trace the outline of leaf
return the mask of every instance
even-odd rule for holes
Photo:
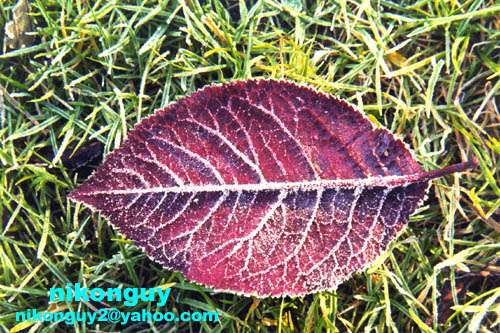
[[[460,271],[455,268],[458,266],[451,266],[455,271],[455,280],[452,288],[452,284],[450,280],[446,280],[441,288],[439,293],[441,296],[437,311],[439,324],[444,324],[454,315],[464,310],[462,309],[454,309],[455,304],[453,295],[456,294],[456,299],[461,303],[469,303],[464,300],[467,293],[469,293],[473,295],[478,293],[482,290],[493,290],[499,286],[500,286],[500,267],[495,265],[500,262],[500,258],[497,257],[481,267],[479,270],[467,272]],[[431,325],[434,317],[430,317],[426,322],[426,324]]]
[[[345,101],[290,82],[267,80],[250,80],[206,87],[143,120],[129,135],[123,146],[107,156],[106,160],[88,180],[70,194],[70,198],[102,212],[112,225],[146,251],[148,255],[168,268],[180,271],[189,279],[215,288],[259,297],[284,295],[297,296],[335,288],[355,272],[361,271],[374,262],[406,225],[409,217],[423,199],[430,180],[452,172],[461,171],[474,165],[475,161],[425,173],[402,142],[384,129],[376,128],[358,111]]]
[[[23,46],[30,46],[32,42],[33,37],[25,33],[32,31],[32,24],[30,15],[30,10],[28,0],[19,0],[16,5],[13,9],[13,19],[6,23],[5,27],[4,52],[5,54],[5,45],[12,49],[17,49]]]
[[[84,167],[101,158],[104,150],[104,144],[98,141],[94,140],[85,144],[75,151],[73,149],[69,149],[65,150],[61,157],[61,160],[64,166],[71,169],[78,169]]]

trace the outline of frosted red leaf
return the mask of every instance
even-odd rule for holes
[[[431,172],[424,172],[404,143],[385,129],[374,127],[363,114],[343,100],[291,82],[268,80],[249,80],[209,86],[157,112],[137,125],[120,148],[111,153],[91,177],[70,194],[70,198],[101,212],[111,224],[165,267],[182,272],[189,280],[221,290],[260,297],[285,295],[298,296],[324,290],[333,290],[355,272],[362,271],[375,261],[407,224],[409,216],[422,201],[431,179],[453,172],[462,171],[474,165],[474,160]]]

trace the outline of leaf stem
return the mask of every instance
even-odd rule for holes
[[[443,168],[426,172],[422,174],[422,181],[428,181],[434,179],[439,178],[446,175],[457,172],[462,172],[468,169],[475,167],[479,165],[478,159],[474,157],[472,160],[456,164],[451,165]]]

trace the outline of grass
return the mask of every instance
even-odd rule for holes
[[[30,2],[31,40],[28,46],[5,49],[0,58],[0,154],[1,166],[0,195],[0,328],[4,331],[84,331],[88,330],[136,332],[159,331],[366,332],[492,332],[500,330],[500,268],[496,260],[500,253],[500,174],[497,163],[500,153],[500,20],[500,2],[496,1],[379,1],[232,1],[181,1],[117,0],[112,1],[36,0]],[[69,201],[65,196],[86,177],[62,165],[63,152],[96,140],[103,144],[105,155],[119,146],[132,126],[159,108],[207,84],[254,77],[284,78],[311,85],[357,104],[373,121],[384,125],[410,145],[426,171],[476,157],[481,167],[459,175],[451,175],[435,182],[424,205],[412,216],[409,226],[375,265],[342,284],[337,291],[320,293],[302,298],[255,299],[216,292],[183,280],[183,275],[162,269],[128,241],[115,233],[105,219]],[[97,327],[83,324],[16,322],[15,311],[91,311],[105,305],[75,302],[48,303],[48,289],[78,282],[90,287],[152,287],[175,283],[168,304],[162,311],[218,311],[219,323],[135,323],[124,327],[102,321]],[[1,39],[6,36],[5,23],[13,18],[14,1],[0,2]],[[157,310],[152,302],[140,302],[136,307],[113,304],[123,310]]]

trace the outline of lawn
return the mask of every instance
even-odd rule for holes
[[[0,1],[0,54],[0,217],[0,328],[4,331],[196,332],[200,331],[285,332],[498,332],[500,328],[500,173],[497,163],[500,156],[500,1],[452,1],[303,1],[183,0],[177,1],[123,0],[105,1],[83,0],[35,0],[14,10],[17,1]],[[182,274],[162,268],[126,238],[117,233],[103,216],[66,198],[69,193],[84,181],[112,150],[120,146],[137,123],[161,108],[207,85],[251,78],[274,78],[298,82],[342,98],[357,106],[376,124],[387,128],[409,145],[426,171],[477,158],[479,167],[434,181],[425,201],[411,217],[408,226],[373,266],[342,283],[338,289],[299,297],[266,298],[261,299],[218,292],[185,280]],[[34,309],[40,312],[94,312],[107,306],[124,311],[218,312],[217,322],[135,322],[124,325],[102,322],[92,325],[80,323],[16,321],[16,312]],[[120,302],[49,301],[49,289],[63,287],[76,282],[91,288],[173,287],[166,306],[159,308],[155,301],[141,301],[132,307]]]

